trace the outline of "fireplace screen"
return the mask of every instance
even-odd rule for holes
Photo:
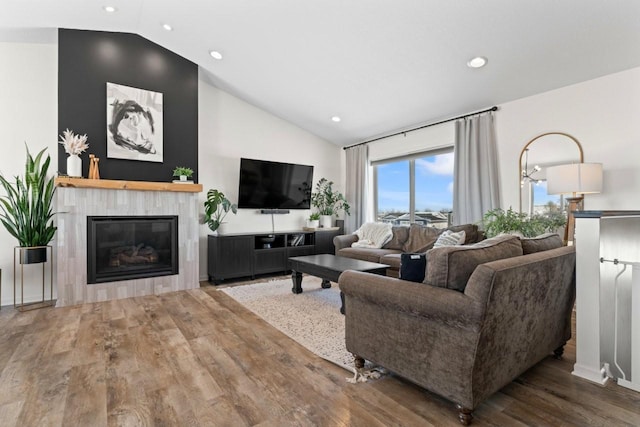
[[[115,217],[91,216],[87,219],[87,273],[88,283],[92,284],[141,278],[178,274],[178,245],[177,216],[121,216]]]

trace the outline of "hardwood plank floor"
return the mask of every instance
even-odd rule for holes
[[[0,309],[0,425],[9,426],[320,426],[458,426],[454,404],[393,375],[369,383],[349,384],[345,380],[349,373],[313,354],[213,287],[204,286],[199,289],[63,308],[47,308],[21,313],[7,307]],[[611,383],[603,387],[570,375],[575,358],[575,345],[570,341],[563,360],[548,358],[494,395],[476,409],[473,425],[480,426],[586,426],[640,425],[640,394]]]

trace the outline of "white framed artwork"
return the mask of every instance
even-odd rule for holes
[[[161,93],[107,82],[106,92],[107,104],[107,157],[112,158],[163,163],[163,94]]]

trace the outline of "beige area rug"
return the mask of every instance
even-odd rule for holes
[[[345,348],[345,318],[339,311],[341,304],[338,285],[333,283],[331,289],[321,289],[321,279],[311,276],[304,276],[302,284],[303,294],[292,294],[292,279],[279,280],[220,289],[224,292],[272,325],[317,355],[335,364],[353,372],[353,356]]]

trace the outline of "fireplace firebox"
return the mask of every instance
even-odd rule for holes
[[[93,284],[134,279],[178,274],[178,216],[87,216],[87,284]]]

